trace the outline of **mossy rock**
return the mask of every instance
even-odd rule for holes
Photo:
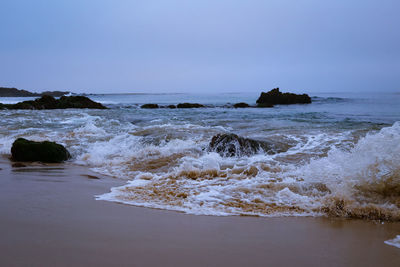
[[[36,161],[48,163],[59,163],[69,159],[71,156],[67,149],[63,146],[54,142],[47,141],[41,142],[37,142],[29,140],[22,138],[18,138],[13,144],[11,149],[12,159],[15,161],[22,161],[31,162]]]

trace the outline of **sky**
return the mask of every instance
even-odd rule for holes
[[[162,93],[193,92],[197,93],[263,91],[279,86],[283,91],[300,92],[362,92],[377,91],[400,92],[400,1],[396,0],[223,0],[91,0],[1,0],[0,8],[0,86],[13,87],[40,92],[46,90],[65,90],[82,93]]]

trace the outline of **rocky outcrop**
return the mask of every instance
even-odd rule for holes
[[[71,108],[79,108],[98,109],[108,109],[100,103],[93,101],[90,99],[84,96],[62,96],[58,101],[59,103],[58,108],[62,109]]]
[[[155,109],[159,108],[159,105],[157,104],[144,104],[140,107],[143,109]]]
[[[235,108],[246,108],[250,107],[250,105],[244,102],[239,102],[241,103],[237,103],[232,106]]]
[[[168,105],[167,108],[172,109],[176,109],[177,108],[176,105]]]
[[[40,142],[31,141],[23,138],[18,138],[13,144],[11,149],[12,159],[15,161],[24,161],[31,162],[36,161],[48,163],[58,163],[67,160],[71,157],[70,154],[65,147],[57,143],[48,141]]]
[[[86,97],[82,96],[63,96],[59,99],[55,99],[55,98],[51,96],[46,95],[34,100],[20,102],[16,104],[2,104],[3,108],[10,109],[29,109],[33,110],[52,109],[80,108],[99,109],[106,109],[106,107],[99,103],[93,101]]]
[[[177,106],[177,108],[201,108],[205,107],[204,105],[196,103],[179,103]]]
[[[0,87],[0,97],[34,97],[39,96],[48,95],[56,97],[61,97],[61,96],[69,94],[71,92],[63,91],[46,91],[42,93],[33,93],[28,91],[15,88]]]
[[[311,99],[307,94],[303,94],[299,95],[300,94],[286,93],[280,93],[279,88],[275,88],[270,91],[265,93],[263,91],[257,101],[257,104],[261,107],[266,105],[283,104],[304,104],[311,103]]]

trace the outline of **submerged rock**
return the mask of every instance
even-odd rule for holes
[[[88,98],[84,96],[63,96],[59,99],[55,99],[53,96],[46,95],[34,100],[20,102],[15,104],[2,104],[3,108],[12,109],[29,109],[33,110],[54,109],[81,108],[98,109],[106,109],[106,107],[99,103],[95,102]]]
[[[179,103],[177,106],[177,108],[200,108],[205,107],[204,105],[196,103]]]
[[[144,104],[140,107],[143,109],[155,109],[159,108],[158,104]]]
[[[67,160],[71,157],[70,154],[65,147],[61,145],[54,142],[47,141],[41,142],[37,142],[29,140],[22,138],[18,138],[13,144],[11,149],[12,159],[15,161],[37,161],[49,163],[58,163]]]
[[[304,104],[311,103],[311,99],[307,94],[303,94],[299,95],[300,94],[287,93],[283,93],[279,91],[279,88],[275,88],[268,92],[262,92],[260,96],[256,102],[260,108],[262,104],[263,105],[285,104]]]
[[[235,108],[246,108],[250,107],[250,105],[244,102],[239,102],[241,103],[237,103],[232,106]]]

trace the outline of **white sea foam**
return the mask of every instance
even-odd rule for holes
[[[221,157],[218,153],[206,151],[207,145],[213,135],[223,132],[230,132],[236,129],[229,121],[210,125],[201,121],[189,121],[178,116],[165,117],[158,121],[140,117],[141,122],[136,124],[120,118],[114,118],[114,111],[107,117],[95,111],[69,111],[2,111],[2,123],[8,127],[0,129],[0,153],[8,154],[15,138],[21,137],[41,141],[49,139],[64,144],[72,154],[74,163],[88,166],[97,172],[126,180],[126,185],[112,188],[111,192],[97,197],[99,199],[126,203],[140,206],[169,209],[195,214],[222,215],[296,216],[328,214],[334,216],[395,220],[400,220],[400,123],[369,134],[359,140],[352,130],[301,129],[294,123],[287,128],[268,131],[254,131],[253,122],[240,122],[244,133],[251,137],[258,137],[280,145],[287,145],[287,151],[275,154],[262,153],[241,157]],[[132,111],[126,110],[126,117]]]
[[[309,163],[301,166],[277,161],[275,156],[260,154],[252,157],[234,158],[223,158],[216,153],[189,154],[179,158],[175,166],[158,173],[151,172],[147,174],[146,184],[135,185],[131,183],[113,189],[111,194],[105,194],[100,198],[136,205],[177,210],[197,214],[241,214],[267,216],[286,215],[312,215],[326,213],[337,216],[400,220],[398,203],[400,182],[399,177],[400,163],[400,123],[395,123],[392,127],[388,127],[375,134],[370,134],[363,138],[349,151],[344,151],[333,146],[326,157],[314,159]],[[308,151],[312,142],[308,141],[302,146],[293,148],[299,151]],[[312,140],[327,139],[316,135]],[[132,171],[134,180],[139,178]],[[141,162],[146,166],[146,159]],[[191,147],[192,143],[183,150]]]
[[[400,248],[400,235],[397,235],[395,238],[390,240],[384,241],[385,244],[390,245],[395,247]]]

